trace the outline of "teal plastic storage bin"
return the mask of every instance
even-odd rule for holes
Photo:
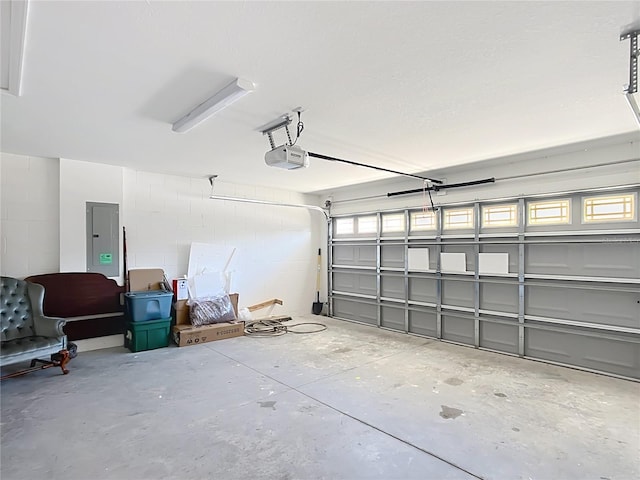
[[[125,347],[129,349],[133,352],[137,352],[165,347],[169,346],[169,337],[171,322],[172,318],[165,318],[165,319],[145,321],[143,322],[128,322],[125,334]]]
[[[127,311],[132,322],[139,322],[152,320],[163,319],[170,317],[170,313],[173,294],[169,292],[158,290],[160,291],[145,291],[129,292],[125,293],[125,300]]]

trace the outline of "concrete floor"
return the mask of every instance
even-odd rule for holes
[[[70,363],[71,374],[63,376],[53,368],[1,383],[1,480],[24,479],[351,479],[365,478],[468,479],[640,479],[640,384],[310,315],[295,320],[324,321],[330,327],[324,333],[263,338],[240,337],[191,347],[174,347],[133,354],[121,348],[82,353]]]

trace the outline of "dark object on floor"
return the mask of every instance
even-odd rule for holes
[[[323,307],[323,303],[321,302],[319,297],[321,268],[321,249],[318,249],[317,266],[316,290],[316,301],[312,305],[312,313],[315,315],[319,315],[322,311]]]
[[[69,353],[69,359],[71,359],[76,358],[78,353],[77,350],[77,346],[76,344],[72,342],[68,342],[67,346],[67,350]],[[53,354],[52,353],[51,358],[52,361],[57,360],[53,357],[58,354]]]
[[[285,325],[281,322],[293,320],[290,317],[280,317],[266,318],[245,323],[245,334],[249,336],[277,336],[289,333],[301,334],[318,333],[327,329],[327,325],[316,322],[303,322],[289,325]],[[295,329],[304,325],[311,325],[315,327],[320,327],[312,330],[301,331]]]

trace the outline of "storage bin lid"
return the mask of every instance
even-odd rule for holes
[[[126,298],[133,299],[139,299],[160,297],[169,296],[173,296],[173,293],[168,291],[162,290],[153,290],[151,291],[141,291],[127,292],[124,294]]]

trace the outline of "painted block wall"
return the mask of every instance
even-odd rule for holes
[[[59,255],[61,272],[81,272],[86,271],[86,202],[98,202],[118,204],[122,211],[123,187],[123,167],[92,163],[68,159],[60,159],[60,193],[59,204],[60,250]],[[120,259],[122,254],[122,242],[120,233]],[[120,277],[123,269],[120,268]]]
[[[1,230],[0,271],[2,275],[20,278],[36,273],[50,273],[59,271],[59,160],[55,159],[0,153],[0,188]]]
[[[86,271],[86,219],[85,206],[88,201],[120,204],[120,222],[127,230],[129,268],[162,267],[170,278],[186,274],[191,241],[238,248],[232,263],[232,289],[240,294],[240,305],[245,306],[274,298],[282,299],[285,305],[278,311],[292,315],[310,312],[315,292],[317,249],[326,247],[326,224],[321,214],[302,209],[210,200],[211,186],[207,180],[137,171],[131,169],[67,159],[48,159],[7,154],[1,156],[2,251],[0,267],[1,274],[21,278],[29,275],[62,271]],[[318,204],[318,197],[284,190],[259,188],[216,181],[215,194],[288,203]],[[323,292],[326,278],[322,275]],[[122,275],[117,281],[122,284]]]
[[[191,178],[143,172],[126,169],[124,175],[124,224],[127,232],[128,268],[162,267],[170,279],[187,273],[190,246],[193,241],[237,249],[229,269],[232,273],[231,289],[240,294],[240,306],[246,306],[274,298],[282,299],[285,305],[279,308],[281,313],[294,314],[309,313],[315,288],[317,248],[326,246],[326,222],[321,214],[302,209],[242,203],[209,199],[212,189],[207,178]],[[214,190],[216,195],[264,200],[286,203],[318,204],[318,197],[288,191],[233,184],[216,180]]]

